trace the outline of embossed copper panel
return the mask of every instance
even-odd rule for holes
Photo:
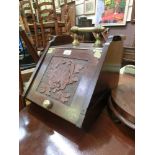
[[[50,62],[40,82],[38,86],[37,91],[46,97],[50,97],[64,104],[69,105],[70,105],[74,95],[80,79],[81,77],[82,71],[84,70],[85,64],[88,62],[84,60],[71,59],[69,58],[53,57]]]

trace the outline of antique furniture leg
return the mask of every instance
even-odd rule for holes
[[[30,0],[29,1],[29,3],[32,15],[33,23],[34,30],[35,36],[35,45],[37,51],[38,48],[38,31],[37,26],[36,19],[33,13],[33,10]],[[35,11],[35,8],[34,9]]]
[[[21,4],[19,6],[20,10],[20,19],[19,17],[21,25],[23,29],[23,31],[24,29],[27,34],[30,41],[33,46],[34,44],[34,42],[29,28],[26,17],[25,18],[24,12],[21,5],[22,5],[23,1],[19,3]]]
[[[23,40],[25,43],[28,49],[28,51],[32,57],[35,62],[37,63],[39,59],[39,55],[38,57],[37,52],[32,45],[24,30],[22,30],[21,26],[20,29],[20,35]]]
[[[22,80],[20,68],[19,69],[19,111],[23,109],[26,105],[23,101],[23,96],[22,98],[23,90],[23,80]]]

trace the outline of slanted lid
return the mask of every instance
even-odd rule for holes
[[[66,44],[64,48],[57,46],[49,48],[43,60],[39,66],[36,70],[39,70],[35,74],[26,94],[26,98],[42,107],[72,123],[79,127],[81,127],[89,104],[95,88],[105,57],[107,51],[108,45],[106,45],[102,48],[98,49],[93,49],[67,48]]]

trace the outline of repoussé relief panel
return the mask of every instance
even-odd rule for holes
[[[81,77],[82,71],[84,70],[86,62],[88,61],[82,60],[74,59],[59,57],[53,57],[50,62],[40,82],[36,91],[45,96],[51,97],[50,98],[58,101],[61,103],[68,105],[70,105],[70,104],[72,100]]]

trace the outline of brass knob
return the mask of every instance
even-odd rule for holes
[[[52,102],[48,100],[44,100],[43,103],[43,107],[47,109],[51,109],[53,107],[53,103]]]

